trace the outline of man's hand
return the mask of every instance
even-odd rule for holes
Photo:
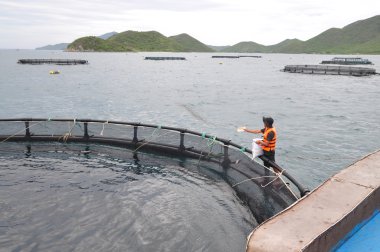
[[[261,140],[257,140],[256,143],[257,144],[263,146],[268,146],[269,144]]]

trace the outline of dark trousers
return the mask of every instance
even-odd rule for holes
[[[265,151],[264,149],[263,153],[265,154],[262,154],[270,160],[274,162],[275,162],[275,150],[269,151]],[[264,166],[270,168],[270,167],[269,163],[264,161]]]

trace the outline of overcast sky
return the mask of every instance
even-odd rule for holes
[[[242,41],[252,41],[266,45],[275,44],[287,38],[295,38],[306,40],[329,28],[334,27],[340,28],[355,21],[368,18],[380,14],[380,0],[272,0],[257,1],[251,0],[106,0],[0,0],[0,48],[31,48],[64,42],[70,42],[79,37],[91,35],[99,35],[113,31],[120,32],[128,30],[146,31],[155,30],[167,36],[175,35],[181,33],[187,33],[205,43],[213,45],[232,45]]]

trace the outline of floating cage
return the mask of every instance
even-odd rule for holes
[[[186,58],[184,57],[145,57],[145,60],[186,60]]]
[[[372,68],[358,67],[339,66],[317,65],[288,65],[284,67],[283,71],[286,72],[294,73],[315,74],[336,75],[359,76],[365,76],[374,75],[376,74],[376,70]]]
[[[256,55],[239,55],[239,58],[262,58],[262,56]]]
[[[330,64],[349,65],[373,65],[373,63],[367,59],[364,59],[356,57],[350,57],[346,58],[342,57],[334,57],[333,59],[329,60],[325,60],[320,63],[321,64]]]
[[[214,58],[234,58],[232,59],[239,58],[262,58],[262,56],[254,55],[215,55],[211,57]]]
[[[239,58],[239,56],[224,55],[216,55],[212,56],[212,58]]]
[[[146,153],[154,153],[161,156],[172,156],[179,157],[185,161],[189,160],[196,161],[198,171],[202,170],[216,174],[224,179],[234,189],[241,200],[247,204],[257,222],[261,223],[293,203],[307,192],[293,177],[275,163],[269,161],[271,165],[282,172],[277,175],[270,169],[251,159],[252,152],[248,149],[234,143],[229,140],[219,138],[205,133],[201,133],[181,128],[169,127],[131,122],[77,119],[0,119],[0,142],[16,142],[21,146],[26,146],[27,152],[39,149],[39,145],[33,143],[51,143],[75,147],[77,143],[85,143],[87,147],[83,151],[89,151],[93,145],[118,146],[118,155],[135,158]],[[6,151],[6,147],[0,145],[0,152]],[[262,160],[268,161],[265,157],[261,157]]]
[[[73,65],[84,64],[88,64],[88,61],[86,60],[74,59],[21,59],[16,63],[21,64],[30,64],[34,65],[47,64],[66,65]]]

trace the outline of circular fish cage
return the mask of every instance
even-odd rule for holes
[[[142,174],[147,173],[165,176],[164,172],[173,172],[170,167],[179,167],[183,170],[182,179],[199,179],[203,176],[215,178],[225,181],[241,203],[247,207],[254,219],[250,224],[251,229],[289,206],[308,191],[283,169],[272,161],[271,166],[281,171],[278,175],[270,169],[265,167],[251,158],[252,153],[249,149],[222,138],[186,129],[131,122],[79,119],[23,119],[0,119],[0,156],[4,163],[1,169],[8,169],[7,175],[12,173],[9,169],[18,159],[27,158],[33,155],[42,156],[49,159],[52,166],[58,161],[52,157],[59,154],[61,159],[69,160],[67,164],[63,162],[64,167],[69,167],[72,160],[67,157],[93,158],[94,156],[109,168],[118,172],[118,169],[132,171],[132,175],[124,176],[122,181],[139,181],[133,174]],[[104,184],[111,183],[119,183],[120,176],[107,181],[99,175],[88,172],[90,176],[97,178]],[[222,194],[217,197],[211,192],[209,202],[213,200],[217,202],[223,200]],[[62,172],[62,183],[66,183],[71,177]],[[79,174],[85,178],[87,170],[91,168],[91,163]],[[145,187],[140,188],[147,194],[157,193]],[[19,167],[17,176],[22,177],[24,164]],[[139,207],[132,204],[121,208],[125,211],[130,208]],[[54,190],[61,185],[51,185],[47,190]],[[191,251],[195,248],[190,244],[184,250]],[[85,190],[92,186],[80,185],[79,188]],[[192,190],[209,190],[198,186]],[[150,200],[142,201],[138,204],[147,204]],[[163,163],[166,167],[165,171],[160,168]],[[186,190],[180,185],[176,190]],[[24,198],[22,194],[12,199]],[[143,240],[134,247],[142,246]],[[171,250],[183,248],[179,247],[171,247]],[[103,192],[111,189],[102,187]],[[126,246],[112,249],[126,249]],[[159,251],[171,251],[166,249],[159,249]],[[155,230],[146,230],[147,234]],[[214,234],[214,230],[210,232],[210,237]],[[0,198],[0,205],[5,201]],[[93,185],[92,180],[86,181]],[[128,225],[122,230],[128,230]],[[220,249],[214,244],[214,249]],[[155,244],[148,248],[155,248]],[[74,170],[72,174],[78,175]],[[177,232],[174,237],[181,234]],[[143,228],[141,223],[138,228]],[[265,157],[259,157],[266,161]],[[97,167],[98,163],[92,163]],[[185,196],[180,200],[186,200]],[[106,248],[97,248],[101,250]]]

